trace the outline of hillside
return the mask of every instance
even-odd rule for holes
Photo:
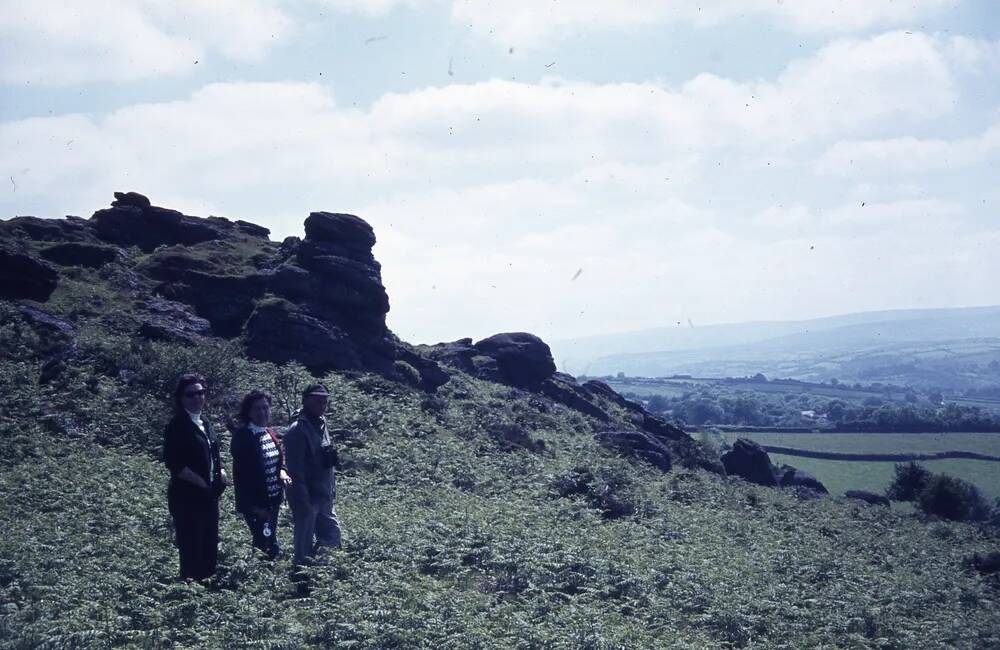
[[[582,383],[557,372],[547,344],[523,332],[429,346],[409,346],[384,327],[389,305],[371,249],[375,235],[359,217],[315,212],[305,220],[305,238],[273,242],[253,223],[180,215],[130,193],[89,220],[18,218],[0,223],[0,348],[0,427],[6,432],[0,462],[0,648],[104,647],[601,648],[1000,647],[1000,581],[974,567],[972,557],[998,548],[996,527],[925,519],[908,511],[752,484],[724,474],[717,453],[597,381]],[[222,556],[218,579],[204,584],[178,582],[159,447],[168,409],[165,395],[177,374],[193,369],[206,374],[211,420],[223,432],[242,393],[258,385],[273,393],[278,424],[289,421],[303,386],[320,376],[333,393],[328,418],[343,432],[337,508],[344,525],[345,547],[313,570],[309,587],[293,582],[286,559],[270,565],[251,554],[245,528],[232,511],[232,493],[223,495]],[[292,530],[285,514],[278,534],[287,545]]]
[[[675,374],[718,377],[748,376],[761,372],[768,376],[814,381],[830,380],[892,383],[948,389],[979,388],[1000,385],[1000,307],[981,307],[960,309],[912,310],[867,313],[796,322],[758,323],[655,330],[597,338],[553,343],[556,357],[571,372],[594,376],[621,372],[633,376],[669,376]]]

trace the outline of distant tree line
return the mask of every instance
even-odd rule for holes
[[[883,432],[925,432],[948,431],[986,432],[1000,431],[1000,415],[977,406],[935,402],[936,395],[921,397],[908,388],[902,392],[905,402],[892,402],[877,396],[871,396],[859,402],[805,393],[764,393],[744,389],[726,390],[717,386],[706,386],[675,396],[660,395],[642,396],[626,393],[630,398],[644,401],[647,408],[683,425],[703,426],[720,425],[767,427],[809,428],[850,432],[878,431]]]

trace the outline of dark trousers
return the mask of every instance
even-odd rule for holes
[[[261,518],[252,513],[243,513],[252,537],[252,546],[264,552],[269,559],[276,559],[280,554],[280,547],[277,537],[277,523],[280,504],[270,507],[270,516],[266,518]],[[265,524],[271,533],[265,536]]]
[[[219,524],[218,500],[210,498],[196,504],[170,499],[168,505],[173,520],[180,559],[180,578],[202,579],[211,577],[216,573]]]

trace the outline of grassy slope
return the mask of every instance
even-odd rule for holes
[[[265,383],[286,405],[306,377],[300,370],[247,362],[226,348],[193,350],[158,345],[135,353],[114,339],[92,338],[81,347],[90,364],[69,371],[63,384],[34,394],[35,363],[5,360],[0,385],[6,404],[0,423],[8,433],[0,478],[0,526],[0,647],[137,645],[298,647],[313,642],[360,648],[413,647],[465,648],[840,647],[987,647],[1000,645],[1000,591],[962,563],[968,553],[996,548],[997,535],[966,524],[928,523],[892,512],[831,501],[801,502],[782,492],[751,487],[739,481],[679,468],[664,475],[644,465],[628,463],[593,446],[588,423],[579,414],[500,386],[460,377],[443,389],[438,401],[371,376],[326,378],[335,395],[331,419],[354,432],[343,444],[347,468],[340,477],[338,507],[345,526],[346,549],[317,570],[311,595],[297,598],[284,561],[269,565],[250,555],[246,530],[231,511],[232,493],[225,494],[221,575],[214,587],[176,583],[176,560],[164,498],[165,472],[153,456],[164,414],[156,380],[184,365],[209,368],[216,406],[252,383]],[[491,421],[519,425],[546,444],[545,452],[505,451],[486,433]],[[583,466],[595,476],[580,497],[559,498],[554,487]],[[110,361],[136,372],[129,384],[93,372]],[[609,500],[636,513],[611,521],[600,514]],[[291,530],[286,520],[278,534],[287,546]]]

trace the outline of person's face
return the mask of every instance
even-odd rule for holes
[[[196,414],[201,413],[204,407],[205,401],[205,389],[203,385],[199,383],[195,383],[184,388],[181,394],[181,401],[182,405],[188,412]]]
[[[328,402],[328,396],[310,395],[305,398],[303,405],[305,411],[313,417],[317,418],[321,417],[325,414]]]
[[[269,421],[270,407],[268,400],[265,398],[259,398],[253,402],[249,410],[249,420],[255,425],[261,427],[266,427]]]

